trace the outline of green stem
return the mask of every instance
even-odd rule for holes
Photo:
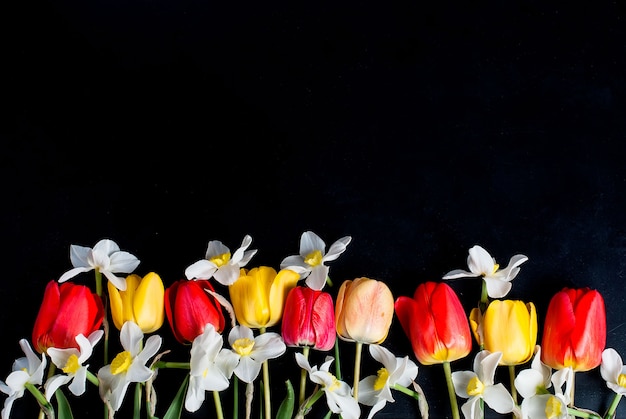
[[[87,370],[86,378],[93,384],[98,387],[99,385],[99,380],[96,375],[95,375],[91,372]]]
[[[336,337],[334,346],[335,362],[335,377],[339,380],[343,379],[342,378],[341,371],[340,359],[339,346],[339,339],[337,338]]]
[[[361,358],[363,343],[361,342],[356,342],[356,347],[354,365],[354,370],[353,393],[353,398],[358,401],[358,390],[360,378],[360,370]]]
[[[515,404],[517,404],[517,393],[515,385],[515,366],[513,365],[509,365],[508,367],[509,371],[510,383],[511,394]]]
[[[137,382],[135,386],[134,401],[133,419],[140,419],[141,415],[141,403],[142,387],[142,383]]]
[[[402,386],[398,384],[395,384],[389,387],[393,389],[401,392],[415,399],[415,400],[419,400],[420,394],[406,387]]]
[[[239,404],[238,399],[239,391],[238,389],[239,385],[239,381],[237,376],[233,374],[233,419],[238,419],[238,410]]]
[[[263,388],[264,396],[265,404],[264,402],[265,414],[265,419],[271,419],[271,407],[269,373],[269,368],[268,361],[266,360],[262,363],[263,375]],[[266,330],[264,326],[260,328],[260,333],[265,333]]]
[[[48,401],[43,393],[41,393],[37,387],[31,383],[26,382],[25,388],[35,397],[42,409],[45,415],[50,419],[54,419],[55,415],[54,410],[52,406]]]
[[[482,314],[484,314],[485,310],[486,310],[489,303],[489,297],[488,295],[486,282],[483,277],[482,281],[481,296],[479,304],[479,308]]]
[[[190,363],[188,362],[172,362],[158,361],[153,364],[153,369],[169,368],[178,369],[190,369]]]
[[[601,417],[592,413],[591,413],[580,411],[575,408],[568,407],[567,410],[568,410],[568,414],[572,416],[590,419],[602,419]]]
[[[622,395],[616,393],[610,406],[604,416],[604,419],[611,419],[614,415],[618,405],[621,399]]]
[[[304,403],[306,391],[306,385],[308,372],[303,368],[301,368],[300,382],[299,393],[299,401],[298,405],[302,405]],[[306,360],[308,358],[310,347],[306,346],[302,348],[302,354]]]
[[[223,414],[220,396],[218,391],[213,391],[213,395],[215,407],[216,411],[217,419],[223,419]]]
[[[308,400],[305,405],[301,406],[300,412],[304,412],[308,411],[319,398],[324,394],[324,390],[320,389],[318,389]]]
[[[460,419],[460,417],[456,395],[452,379],[452,373],[450,363],[449,361],[444,361],[443,365],[446,381],[450,402],[452,414],[452,419]]]

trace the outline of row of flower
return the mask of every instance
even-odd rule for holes
[[[428,417],[427,391],[438,391],[418,382],[418,366],[443,365],[452,418],[483,419],[486,408],[521,418],[613,418],[622,395],[626,393],[626,369],[618,352],[606,345],[606,316],[603,298],[597,290],[564,288],[550,299],[539,344],[537,312],[533,302],[505,299],[527,256],[516,254],[502,270],[487,251],[478,245],[469,249],[468,270],[456,269],[443,276],[442,280],[419,283],[413,296],[394,296],[385,282],[365,277],[342,281],[335,298],[323,288],[331,283],[328,263],[337,259],[352,241],[349,235],[334,242],[328,250],[320,237],[309,231],[301,235],[299,254],[284,258],[279,270],[266,266],[246,268],[257,250],[249,250],[252,240],[248,235],[234,253],[219,241],[210,241],[205,257],[185,269],[185,277],[166,287],[158,274],[135,275],[140,260],[107,238],[91,248],[71,245],[70,258],[73,268],[47,284],[30,340],[19,340],[25,356],[17,359],[0,389],[6,396],[1,419],[9,418],[15,402],[28,391],[38,402],[43,417],[73,418],[67,392],[80,397],[88,391],[87,381],[96,387],[107,416],[113,418],[128,396],[130,384],[135,382],[134,417],[156,418],[157,402],[154,388],[157,371],[169,368],[188,370],[178,392],[162,415],[164,419],[180,418],[184,411],[195,412],[204,404],[207,392],[212,393],[218,419],[224,417],[219,394],[230,388],[237,401],[239,381],[245,384],[246,408],[253,403],[255,383],[260,382],[259,409],[265,419],[305,417],[319,399],[325,398],[329,412],[345,419],[360,418],[365,411],[369,419],[394,400],[394,392],[415,398],[421,417]],[[574,406],[575,374],[598,368],[615,399],[603,414]],[[276,408],[271,397],[269,361],[283,356],[289,347],[299,348],[294,359],[300,370],[298,391],[287,381],[286,396]],[[480,278],[481,299],[468,315],[448,280],[466,277]],[[398,357],[384,347],[394,315],[411,343],[414,356]],[[176,341],[189,349],[189,357],[181,361],[166,360],[169,353],[158,333],[166,320]],[[338,348],[339,340],[355,345],[352,382],[343,381]],[[371,357],[382,365],[376,375],[360,378],[363,345],[367,345]],[[452,371],[451,362],[468,357],[475,347],[473,371]],[[110,322],[118,331],[122,351],[109,358]],[[67,281],[93,270],[96,289]],[[105,359],[97,372],[89,369],[97,344]],[[497,367],[507,367],[511,381],[506,385],[495,381]],[[322,365],[310,365],[309,350],[328,353]],[[228,288],[228,297],[217,293],[214,281]],[[237,403],[233,403],[233,418],[238,418]]]

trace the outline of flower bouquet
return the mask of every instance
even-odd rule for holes
[[[166,286],[155,270],[143,276],[134,273],[141,261],[109,239],[100,240],[93,248],[75,245],[70,246],[71,269],[46,285],[30,338],[18,341],[24,356],[15,360],[0,389],[6,395],[1,419],[13,418],[28,396],[36,402],[39,418],[76,418],[78,401],[85,396],[100,401],[96,407],[106,419],[132,412],[132,418],[172,419],[195,415],[211,396],[216,418],[250,418],[254,409],[264,419],[304,418],[310,416],[371,419],[401,396],[415,401],[415,417],[429,418],[428,392],[447,391],[451,418],[482,419],[487,411],[518,418],[613,418],[622,395],[626,392],[626,369],[618,352],[606,345],[606,316],[603,298],[598,290],[564,288],[551,298],[540,338],[538,334],[538,316],[534,303],[505,299],[527,256],[516,254],[502,270],[487,251],[478,245],[469,249],[468,270],[456,269],[442,276],[441,281],[428,281],[417,285],[413,296],[395,296],[385,282],[363,276],[343,281],[333,296],[328,264],[345,252],[352,238],[345,236],[328,247],[318,235],[308,230],[301,235],[299,254],[285,257],[277,269],[269,266],[247,267],[257,251],[249,249],[253,239],[247,235],[234,253],[220,241],[209,241],[205,257],[184,269],[185,278]],[[613,402],[600,413],[575,405],[575,374],[599,372],[609,391],[614,392]],[[453,287],[455,278],[474,277],[480,281],[480,300],[467,312]],[[398,320],[414,353],[397,356],[384,346],[394,317]],[[434,369],[440,364],[447,388],[438,389],[418,379],[418,367]],[[159,390],[162,380],[170,387],[167,371],[181,371],[175,396],[164,398]],[[280,392],[271,380],[273,366],[290,366]],[[363,357],[381,365],[375,375],[360,377]],[[354,356],[346,374],[339,346],[352,347]],[[472,356],[473,370],[454,370],[451,363]],[[176,342],[169,348],[158,332],[168,326]],[[496,372],[499,367],[508,371],[509,382],[498,382]],[[221,400],[226,396],[232,403],[225,407]],[[94,416],[93,405],[86,414]]]

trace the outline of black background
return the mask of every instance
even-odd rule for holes
[[[517,252],[529,256],[507,297],[535,302],[541,324],[551,295],[565,286],[596,288],[604,295],[607,308],[607,345],[626,355],[624,300],[626,180],[624,168],[626,36],[624,5],[607,2],[564,4],[549,2],[462,2],[441,4],[403,3],[290,4],[91,0],[24,2],[2,5],[3,125],[1,230],[4,279],[0,284],[3,365],[0,376],[9,375],[12,360],[22,355],[17,340],[29,337],[45,284],[70,268],[70,244],[92,247],[101,238],[111,238],[142,261],[135,273],[159,272],[166,285],[182,277],[186,267],[204,256],[208,240],[220,240],[234,250],[249,233],[258,252],[248,266],[278,266],[283,257],[297,253],[301,232],[312,229],[329,244],[346,234],[354,237],[346,252],[330,266],[336,290],[343,280],[366,276],[387,282],[395,296],[412,294],[418,284],[465,266],[468,248],[483,245],[503,267]],[[613,396],[596,370],[577,375],[576,405],[604,413]],[[441,366],[421,366],[417,380],[426,393],[432,418],[450,416]],[[160,397],[157,414],[162,415],[183,375],[163,370],[157,382]],[[275,364],[273,382],[276,407],[284,389],[281,374],[298,376],[291,350]],[[419,415],[414,403],[401,394],[375,417],[407,418]],[[469,312],[479,298],[480,283],[470,278],[451,282]],[[414,355],[396,319],[384,345],[399,356]],[[69,399],[81,419],[99,406],[93,386],[88,397]],[[36,416],[35,401],[28,395],[16,402],[13,417]],[[179,360],[184,357],[165,323],[160,333]],[[344,344],[342,362],[349,383],[353,345]],[[377,366],[365,351],[362,376],[375,373]],[[189,418],[215,414],[210,394],[201,410]],[[452,364],[453,369],[470,369],[472,356]],[[89,284],[89,275],[74,280]],[[227,418],[232,407],[223,403]]]

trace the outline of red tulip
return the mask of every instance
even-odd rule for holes
[[[58,349],[73,348],[80,349],[75,339],[80,333],[86,337],[100,328],[104,317],[104,310],[101,298],[86,286],[68,282],[60,284],[53,280],[48,283],[45,290],[43,300],[34,325],[32,339],[35,349],[40,353],[44,353],[48,348],[53,347]]]
[[[218,333],[222,332],[225,326],[225,320],[221,305],[216,298],[210,295],[206,290],[214,291],[213,287],[208,280],[190,280],[182,279],[177,281],[165,290],[165,310],[167,318],[176,339],[183,344],[191,343],[195,338],[204,332],[205,326],[209,323],[213,325]]]
[[[397,298],[395,304],[395,311],[402,327],[411,342],[414,353],[419,362],[424,365],[439,364],[456,360],[468,355],[472,347],[472,339],[467,316],[458,297],[452,288],[445,283],[427,282],[419,285],[416,290],[413,298],[402,296]]]
[[[549,304],[545,319],[542,341],[541,359],[547,365],[555,369],[570,367],[575,371],[587,371],[600,365],[602,361],[602,353],[605,348],[606,340],[606,315],[603,297],[598,291],[587,288],[574,289],[564,288],[553,296]]]
[[[312,289],[308,287],[300,286],[294,288],[288,293],[283,314],[282,327],[282,336],[286,346],[307,346],[320,351],[328,351],[334,346],[336,338],[334,308],[332,297],[329,293]]]

